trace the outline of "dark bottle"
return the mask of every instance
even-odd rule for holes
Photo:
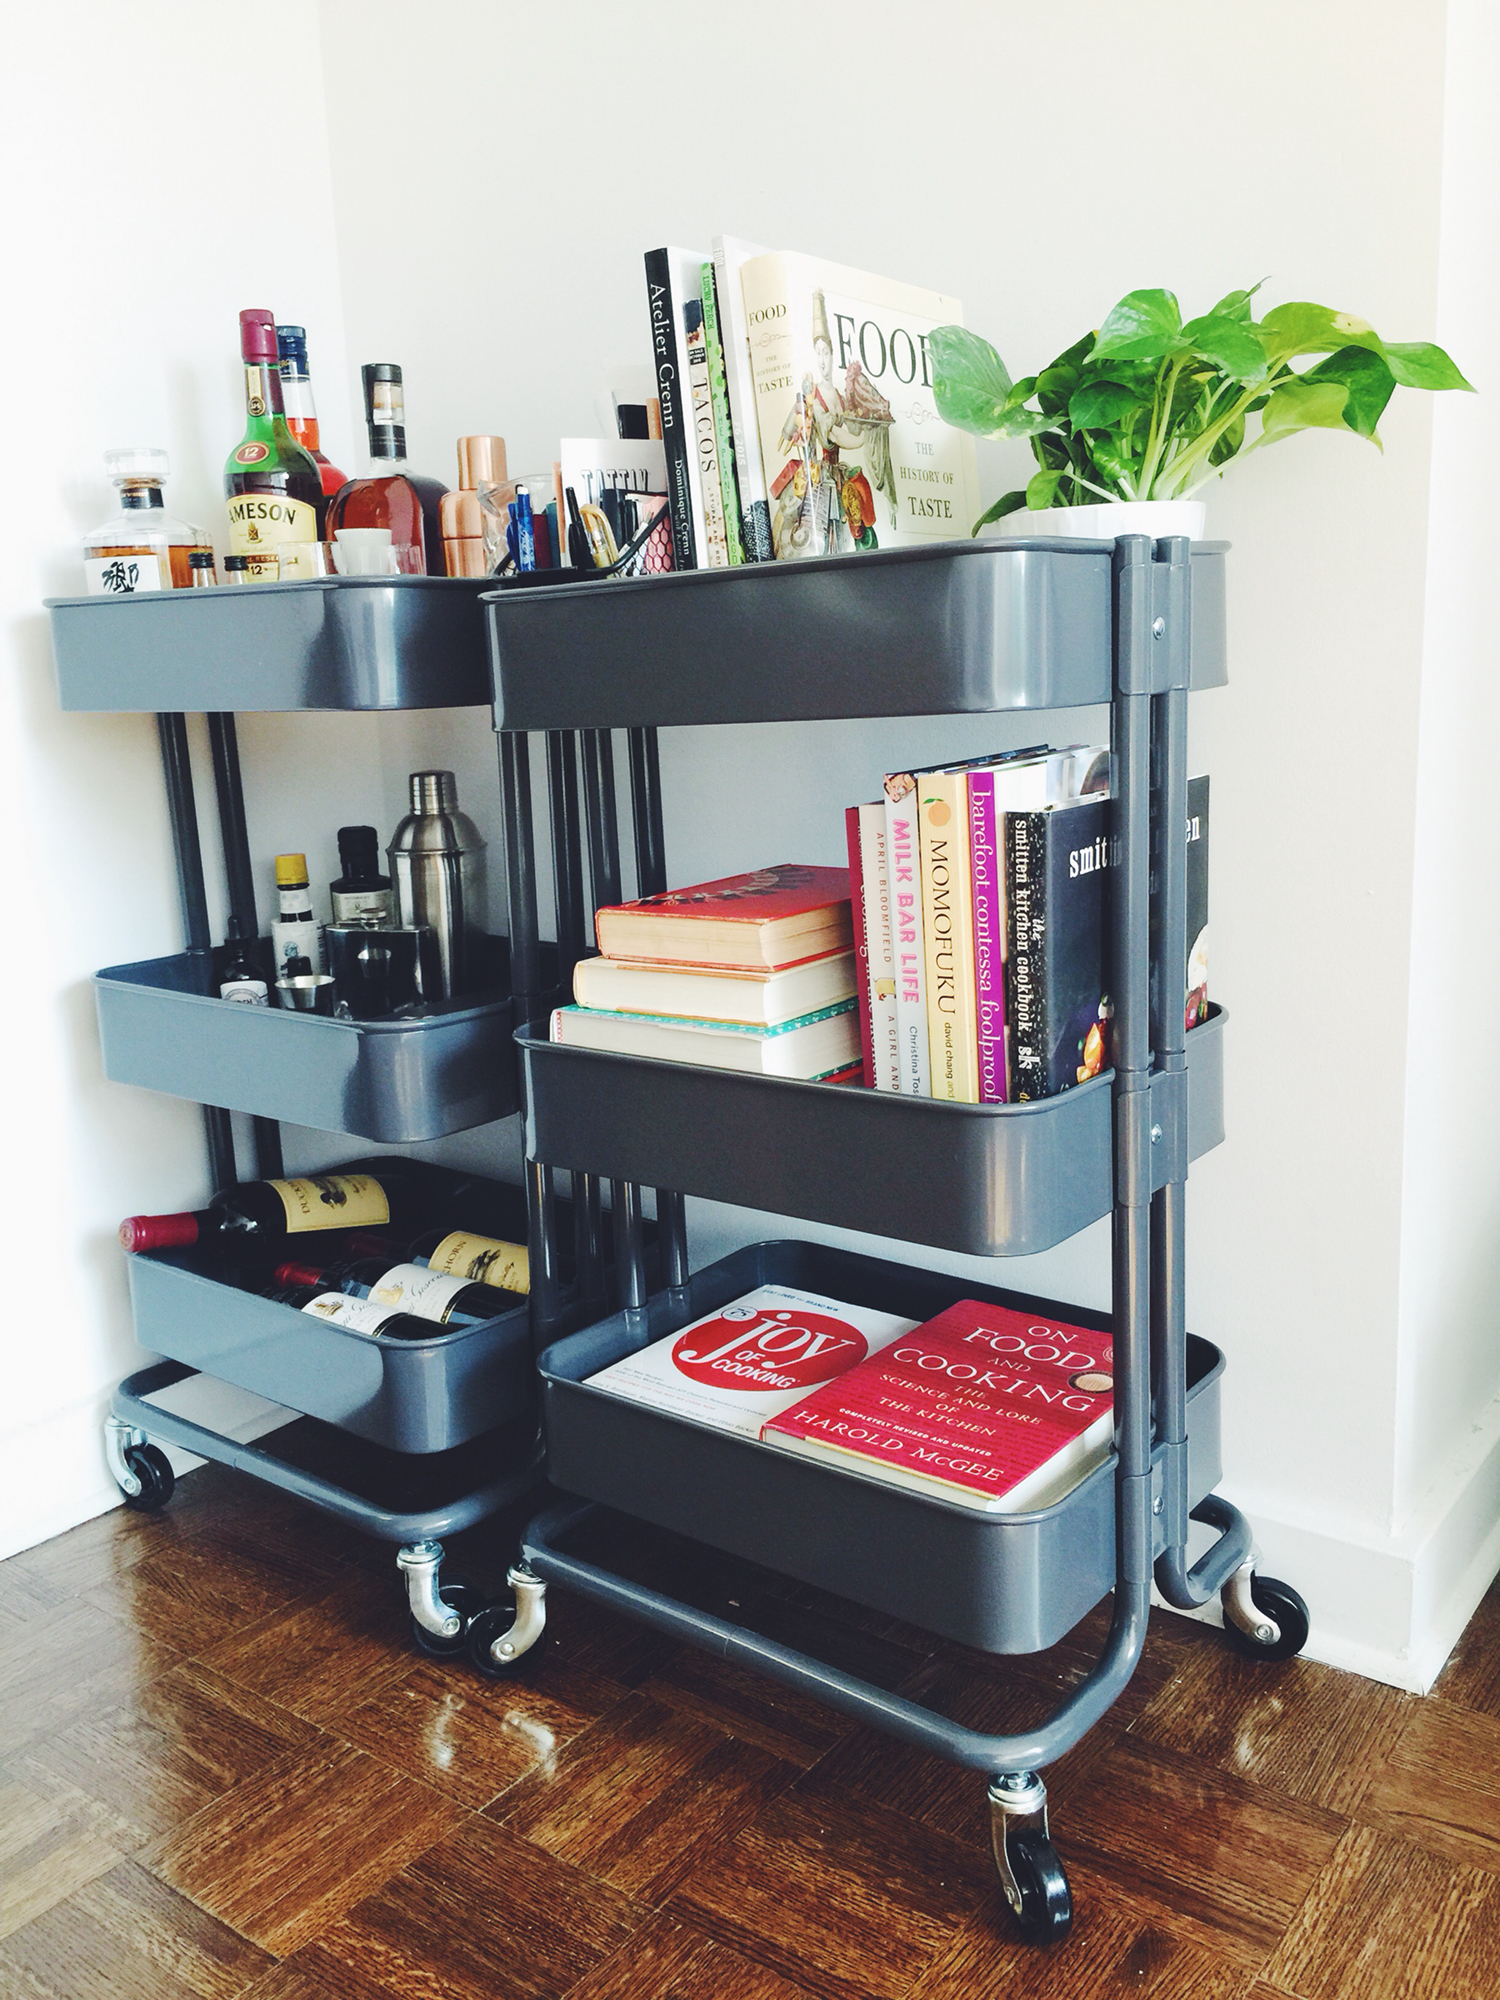
[[[409,547],[418,551],[410,566],[418,572],[446,575],[439,504],[447,489],[439,481],[414,473],[407,463],[402,372],[396,363],[365,364],[361,371],[370,459],[366,476],[348,481],[329,505],[327,534],[334,541],[339,528],[388,528],[395,548]]]
[[[263,1296],[365,1337],[414,1342],[437,1338],[440,1330],[434,1322],[362,1299],[294,1280],[284,1281],[279,1268],[274,1284],[262,1291]],[[301,1267],[289,1266],[282,1269],[296,1270]]]
[[[415,1231],[428,1224],[433,1203],[430,1183],[398,1157],[380,1161],[380,1175],[345,1172],[240,1184],[216,1194],[208,1207],[200,1211],[127,1218],[120,1226],[119,1238],[126,1251],[137,1252],[199,1244],[220,1244],[236,1250],[247,1237],[273,1244],[308,1231],[391,1227]]]
[[[395,923],[394,900],[390,878],[379,872],[379,834],[373,826],[339,827],[337,835],[341,868],[341,876],[330,885],[332,924],[389,927]]]
[[[285,543],[310,543],[321,539],[326,504],[318,464],[289,431],[283,410],[276,334],[272,314],[263,308],[240,312],[241,346],[246,375],[246,432],[226,463],[224,479],[232,553],[248,558],[252,576],[274,581],[279,573],[278,548]]]
[[[395,1311],[400,1311],[456,1329],[479,1324],[518,1309],[517,1294],[433,1270],[413,1262],[391,1263],[384,1258],[359,1257],[322,1268],[297,1262],[279,1264],[273,1274],[278,1281],[320,1285]]]
[[[398,1242],[387,1235],[379,1238],[361,1233],[351,1239],[348,1248],[351,1257],[398,1259],[449,1275],[483,1283],[488,1288],[524,1295],[529,1291],[529,1252],[525,1245],[465,1230],[452,1230],[440,1225]]]
[[[320,433],[308,371],[306,334],[303,326],[279,325],[275,327],[284,414],[289,432],[313,458],[318,466],[324,497],[332,497],[347,481],[347,476],[332,464],[320,450]]]
[[[226,960],[219,974],[219,998],[237,1003],[264,1006],[270,1005],[268,983],[254,963],[248,942],[243,937],[240,919],[232,915],[228,921],[226,944]]]

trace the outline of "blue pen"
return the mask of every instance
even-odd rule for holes
[[[518,485],[515,490],[514,502],[516,534],[516,557],[518,570],[532,573],[536,568],[536,556],[532,509],[528,489],[523,485]]]

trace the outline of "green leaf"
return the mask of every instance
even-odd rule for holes
[[[1111,428],[1129,411],[1141,406],[1141,398],[1135,387],[1106,378],[1096,378],[1091,375],[1084,380],[1071,396],[1068,405],[1068,418],[1077,429],[1096,429]]]
[[[1052,364],[1037,377],[1035,393],[1041,408],[1060,415],[1065,409],[1080,378],[1078,368],[1060,361]]]
[[[1296,378],[1302,383],[1335,382],[1345,386],[1347,393],[1341,419],[1350,429],[1378,444],[1376,427],[1396,385],[1391,370],[1382,356],[1360,347],[1346,347]]]
[[[1025,489],[1026,505],[1033,510],[1042,510],[1052,505],[1060,482],[1065,476],[1065,470],[1043,470],[1034,475]]]
[[[1175,295],[1163,290],[1144,290],[1130,293],[1113,308],[1100,329],[1093,350],[1098,357],[1113,356],[1147,360],[1158,359],[1181,350],[1181,315]]]
[[[1026,489],[1017,489],[1004,494],[979,517],[971,531],[971,536],[977,536],[984,526],[1026,506]]]
[[[927,338],[934,369],[934,395],[938,411],[947,423],[982,436],[995,437],[1010,435],[1005,426],[1005,409],[1013,388],[1012,380],[997,351],[989,342],[957,325],[935,327]]]
[[[1445,351],[1434,343],[1387,343],[1383,349],[1396,384],[1430,391],[1463,390],[1473,391],[1473,385],[1467,381]]]
[[[1250,326],[1228,315],[1215,312],[1189,322],[1182,330],[1184,340],[1190,342],[1196,352],[1205,356],[1236,381],[1250,383],[1263,380],[1269,368],[1265,347]]]
[[[1210,450],[1208,460],[1210,466],[1218,467],[1237,454],[1243,445],[1246,427],[1245,419],[1243,414],[1219,436]]]
[[[1032,447],[1039,464],[1045,468],[1062,470],[1067,468],[1071,462],[1068,441],[1059,431],[1052,429],[1032,438]]]
[[[1299,379],[1278,388],[1270,397],[1262,414],[1262,434],[1266,442],[1274,442],[1308,427],[1342,428],[1347,386],[1337,381],[1309,382]]]
[[[1233,291],[1220,300],[1211,310],[1211,316],[1231,318],[1247,326],[1251,323],[1251,301],[1266,280],[1262,280],[1248,289]]]
[[[1260,323],[1259,330],[1271,362],[1286,361],[1303,355],[1335,352],[1347,346],[1359,346],[1381,353],[1383,344],[1369,323],[1355,316],[1309,302],[1289,302],[1272,309]]]

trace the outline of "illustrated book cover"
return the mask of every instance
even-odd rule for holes
[[[621,905],[601,907],[596,913],[596,937],[600,951],[609,957],[711,966],[779,968],[835,950],[852,950],[853,934],[848,869],[785,863],[742,874],[660,893]]]

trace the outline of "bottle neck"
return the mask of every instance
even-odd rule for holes
[[[280,385],[283,410],[289,431],[308,451],[317,452],[320,442],[320,431],[309,376],[305,373],[290,372],[288,364],[282,363],[280,375]]]
[[[305,885],[280,886],[278,891],[280,916],[285,919],[310,918],[312,914],[311,905],[310,886]]]
[[[155,484],[143,485],[123,485],[119,490],[120,505],[123,511],[164,510],[164,501],[161,487]]]
[[[288,435],[283,408],[281,377],[277,365],[266,361],[245,363],[245,380],[247,436],[270,439],[278,434]]]

